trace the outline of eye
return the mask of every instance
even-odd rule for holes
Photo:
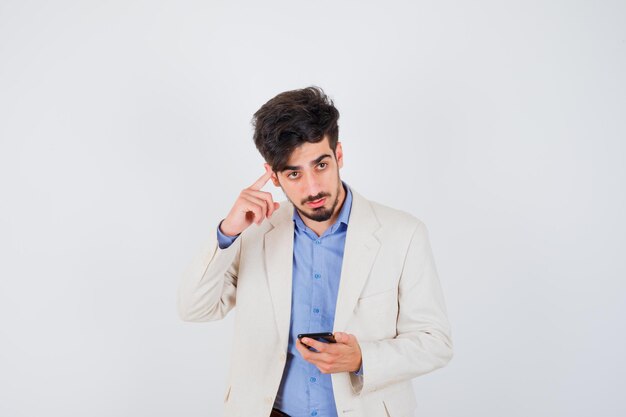
[[[321,169],[323,169],[327,167],[328,165],[327,163],[323,162],[322,162],[318,164],[318,167]]]
[[[287,176],[288,178],[293,179],[297,178],[298,172],[295,171],[290,173]]]

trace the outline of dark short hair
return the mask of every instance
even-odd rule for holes
[[[267,163],[277,172],[284,170],[290,156],[293,151],[305,142],[316,143],[328,137],[330,147],[334,154],[338,139],[338,126],[339,112],[334,106],[333,102],[319,87],[311,86],[306,88],[288,91],[279,94],[264,104],[254,115],[252,121],[254,128],[254,141],[257,148]]]

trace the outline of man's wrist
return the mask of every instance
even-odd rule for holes
[[[219,224],[218,227],[220,231],[223,235],[227,237],[232,238],[239,236],[240,233],[238,233],[234,234],[226,230],[222,227],[225,220],[224,218]]]
[[[239,235],[233,236],[226,235],[221,229],[221,221],[217,229],[217,235],[218,245],[220,249],[226,249],[236,240]]]

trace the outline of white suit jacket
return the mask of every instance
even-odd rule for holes
[[[368,200],[352,189],[353,199],[347,232],[333,330],[354,333],[361,347],[364,375],[359,376],[346,372],[332,374],[332,382],[338,417],[411,417],[416,405],[411,379],[444,366],[452,358],[452,344],[443,296],[424,224],[411,215]],[[222,319],[237,304],[230,376],[224,397],[224,416],[229,417],[268,417],[278,390],[286,360],[290,323],[294,229],[292,204],[284,200],[271,217],[258,226],[254,224],[247,229],[226,250],[218,247],[216,232],[212,234],[207,244],[185,271],[178,292],[178,310],[182,320],[200,322]]]

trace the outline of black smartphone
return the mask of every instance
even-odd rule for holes
[[[333,334],[329,332],[323,332],[319,333],[312,333],[298,334],[297,336],[300,341],[304,337],[310,338],[325,343],[336,343],[336,341]],[[307,345],[303,343],[306,346],[311,349],[315,349]]]

